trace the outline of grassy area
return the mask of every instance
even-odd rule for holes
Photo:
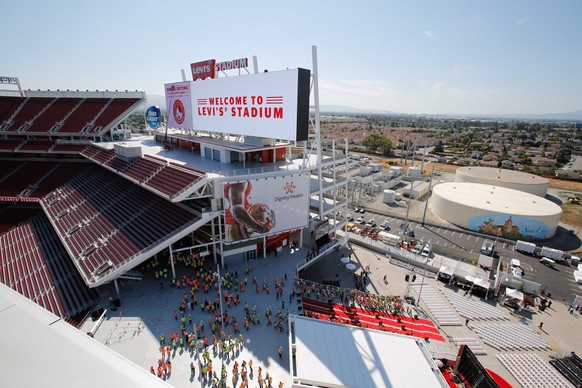
[[[563,211],[563,214],[561,218],[561,221],[570,225],[580,228],[582,225],[582,206],[577,204],[573,204],[566,202],[561,207]]]

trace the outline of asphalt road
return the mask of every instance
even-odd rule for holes
[[[524,279],[539,283],[550,290],[554,299],[559,300],[572,301],[575,295],[582,295],[582,285],[575,282],[573,275],[574,268],[568,265],[556,264],[554,269],[539,263],[539,258],[522,254],[514,250],[514,244],[499,242],[496,246],[496,252],[501,258],[503,265],[508,264],[512,258],[519,259],[525,272]],[[434,245],[454,246],[455,248],[478,253],[484,241],[494,239],[467,233],[461,230],[452,230],[431,226],[426,227],[412,221],[409,226],[414,230],[416,239],[426,243],[430,243]],[[388,220],[391,234],[400,234],[404,231],[399,227],[405,222],[402,218],[384,216],[367,211],[364,215],[366,222],[373,218],[378,227],[383,221]],[[362,214],[351,211],[356,219]]]

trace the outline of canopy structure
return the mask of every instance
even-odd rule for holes
[[[447,266],[441,266],[439,270],[440,273],[445,274],[451,276],[454,274],[454,270],[451,268]]]
[[[505,295],[509,297],[523,301],[524,295],[523,297],[523,293],[515,289],[510,288],[506,288]]]
[[[475,278],[473,285],[476,286],[481,287],[485,289],[489,289],[490,283],[487,281],[488,280]]]
[[[290,363],[295,366],[291,369],[293,380],[293,386],[346,387],[371,388],[382,387],[408,387],[443,388],[448,386],[426,346],[425,341],[418,338],[313,319],[294,315],[289,315],[290,329],[295,335],[289,335],[290,347],[295,351],[290,357]]]
[[[351,271],[354,271],[356,268],[355,264],[351,263],[350,263],[346,265],[346,268]]]
[[[350,260],[349,257],[343,257],[340,259],[342,263],[347,264],[351,261]]]

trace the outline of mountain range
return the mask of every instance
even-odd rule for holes
[[[530,120],[551,121],[555,120],[582,121],[582,110],[560,113],[532,114],[460,114],[451,113],[447,114],[405,114],[392,111],[374,110],[369,110],[340,105],[320,105],[320,113],[358,114],[381,114],[392,115],[415,116],[445,117],[456,118],[492,119],[514,120]],[[159,106],[162,111],[166,110],[165,97],[161,95],[147,95],[146,103],[141,110],[145,111],[146,107],[153,105]]]

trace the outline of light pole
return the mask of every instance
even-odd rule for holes
[[[433,178],[434,174],[434,165],[433,163],[432,168],[431,175],[429,183],[429,187],[425,204],[424,213],[423,211],[422,225],[424,226],[427,208],[428,206],[428,202],[431,195],[431,191]]]
[[[425,274],[427,265],[429,258],[427,257],[425,262],[423,262],[424,266],[422,274],[422,278],[421,285],[418,296],[418,301],[417,305],[420,306],[421,294],[422,294],[423,286],[425,278]]]
[[[221,327],[223,333],[224,331],[224,316],[222,299],[221,284],[222,283],[219,264],[217,264],[217,270],[216,275],[217,273],[217,278],[219,294],[219,300],[221,316]]]

